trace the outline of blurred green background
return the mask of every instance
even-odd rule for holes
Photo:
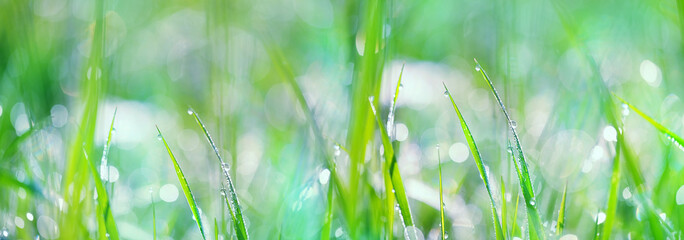
[[[385,122],[403,65],[402,86],[398,96],[393,134],[397,160],[417,229],[425,239],[441,239],[437,147],[441,153],[447,234],[454,239],[491,239],[495,238],[488,197],[454,110],[444,94],[444,82],[462,111],[487,166],[499,210],[505,201],[508,238],[528,238],[528,226],[518,180],[512,161],[506,121],[485,82],[475,68],[474,58],[485,67],[515,122],[529,167],[544,227],[549,238],[588,239],[599,233],[605,220],[618,132],[623,133],[637,160],[636,165],[645,182],[641,185],[621,172],[612,239],[658,239],[680,235],[684,224],[683,151],[642,118],[618,104],[606,102],[604,96],[618,95],[678,135],[684,126],[683,79],[684,55],[684,4],[680,1],[564,1],[514,0],[510,1],[282,0],[131,1],[127,0],[0,0],[0,239],[69,239],[98,238],[93,179],[81,154],[85,150],[91,162],[101,160],[115,108],[116,114],[107,166],[98,168],[103,177],[120,237],[124,239],[153,239],[155,225],[159,239],[201,239],[168,155],[154,125],[159,126],[181,166],[198,203],[207,234],[212,239],[215,227],[222,239],[236,238],[220,191],[225,183],[212,149],[192,116],[187,114],[190,107],[201,116],[229,167],[251,239],[313,239],[325,237],[327,203],[333,201],[330,239],[376,239],[390,236],[381,229],[390,217],[394,219],[393,238],[405,237],[399,213],[389,216],[381,210],[386,190],[383,181],[380,133],[368,107],[368,96],[374,96],[380,118]],[[346,192],[327,195],[332,180],[325,159],[332,159]],[[564,234],[555,234],[562,192],[567,183],[566,220]],[[605,116],[606,108],[618,112],[625,124],[617,130]],[[647,204],[662,220],[646,221],[643,216]]]

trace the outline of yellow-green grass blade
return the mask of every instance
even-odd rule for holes
[[[442,240],[446,240],[445,221],[444,206],[443,191],[442,176],[441,159],[439,147],[437,147],[438,162],[439,180],[439,186],[440,206],[440,211],[441,225],[440,223],[441,229],[441,236]]]
[[[382,143],[384,150],[385,165],[388,165],[389,173],[394,191],[395,196],[400,209],[400,213],[405,227],[414,226],[414,224],[404,186],[398,168],[396,157],[385,127],[378,116],[373,101],[373,97],[369,97],[369,101],[370,105],[381,133]]]
[[[518,229],[517,222],[518,206],[519,208],[520,193],[516,194],[516,201],[514,213],[513,218],[513,224],[511,228],[511,236],[520,236],[515,234]]]
[[[616,95],[614,95],[615,97],[649,123],[653,126],[659,131],[667,136],[667,138],[673,142],[675,146],[678,146],[679,148],[684,150],[684,139],[673,132],[655,120],[644,113],[639,109],[627,102],[623,99]]]
[[[184,175],[183,172],[176,159],[157,125],[156,126],[159,136],[163,142],[172,162],[174,166],[175,171],[181,185],[184,194],[187,200],[191,210],[193,217],[196,222],[203,239],[207,239],[206,238],[198,207],[194,196]]]
[[[236,192],[234,187],[233,182],[229,173],[229,166],[223,159],[220,154],[218,149],[205,126],[202,121],[198,115],[194,110],[190,109],[188,112],[193,116],[197,123],[199,125],[210,144],[216,155],[223,173],[225,177],[228,187],[227,192],[224,191],[224,195],[229,194],[230,198],[230,203],[228,206],[231,211],[235,229],[237,234],[238,239],[249,239],[244,222],[242,212]]]
[[[333,188],[333,184],[328,183],[327,200],[327,206],[326,210],[325,221],[323,227],[321,231],[321,240],[326,240],[330,239],[331,230],[333,219],[333,199],[334,195],[333,193],[334,189]]]
[[[84,148],[83,154],[85,160],[89,164],[91,175],[92,173],[95,184],[97,196],[97,215],[98,235],[98,239],[105,240],[110,239],[119,239],[118,232],[111,212],[107,193],[104,185],[98,172],[94,162],[90,161]]]
[[[609,190],[608,205],[606,209],[606,217],[602,227],[602,232],[600,235],[600,239],[610,239],[610,236],[613,229],[613,225],[615,221],[617,209],[618,198],[620,177],[620,148],[618,143],[616,155],[613,161],[613,167],[611,177],[611,182]]]
[[[516,168],[519,168],[518,175],[526,205],[529,224],[529,235],[530,239],[545,239],[544,229],[541,222],[541,218],[538,210],[536,204],[537,203],[525,158],[515,126],[517,125],[511,118],[497,91],[494,87],[484,68],[474,59],[476,64],[476,68],[482,75],[495,98],[505,117],[508,125],[511,131],[515,142],[515,146],[518,156],[519,163],[514,161]]]
[[[502,202],[501,218],[502,230],[503,239],[508,239],[507,215],[507,204],[506,195],[505,184],[502,174],[500,177],[501,192]]]
[[[561,235],[564,228],[565,222],[566,199],[567,195],[567,183],[566,183],[564,188],[560,207],[559,212],[556,229],[556,235],[559,236]]]
[[[449,91],[445,83],[443,83],[446,92],[451,102],[453,107],[457,114],[459,118],[463,132],[468,143],[468,145],[475,161],[477,167],[486,189],[490,199],[492,216],[494,222],[494,226],[496,239],[503,239],[502,227],[500,222],[496,208],[496,204],[494,199],[489,181],[488,173],[486,167],[483,162],[480,154],[473,137],[469,129],[463,116],[458,107],[455,103],[452,96]]]
[[[217,240],[219,239],[219,229],[218,225],[217,220],[218,219],[214,218],[214,239]]]

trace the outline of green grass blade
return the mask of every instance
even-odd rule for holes
[[[193,217],[196,222],[203,239],[207,239],[206,238],[202,222],[199,213],[199,209],[195,200],[195,198],[183,173],[181,168],[162,134],[157,125],[156,126],[159,136],[163,142],[168,153],[172,161],[176,173],[182,188],[182,189],[190,207]]]
[[[192,114],[198,124],[206,137],[215,153],[220,164],[221,168],[226,180],[228,187],[228,192],[224,193],[229,194],[230,198],[230,203],[228,207],[231,209],[231,214],[233,214],[234,226],[239,240],[240,239],[249,239],[244,222],[242,213],[238,198],[231,178],[229,172],[229,166],[224,161],[220,155],[219,151],[205,126],[202,121],[198,115],[194,110],[190,109],[188,112]]]
[[[155,204],[152,190],[150,190],[150,197],[152,206],[153,220],[153,240],[155,240],[157,239],[156,222],[156,215]]]
[[[119,239],[118,231],[111,211],[108,194],[105,186],[94,162],[89,160],[86,150],[83,148],[84,159],[89,164],[91,172],[93,176],[98,197],[97,198],[98,205],[97,206],[97,218],[99,231],[98,234],[99,239]],[[116,115],[116,110],[115,110],[110,127],[107,140],[105,144],[102,157],[102,161],[106,162],[109,147],[110,147],[113,126]],[[105,166],[105,172],[109,172]]]
[[[326,240],[330,239],[331,230],[332,226],[333,218],[333,199],[334,195],[333,193],[334,189],[333,188],[333,183],[332,185],[329,181],[328,185],[327,198],[327,206],[326,211],[325,220],[322,231],[321,232],[321,240]]]
[[[499,220],[498,213],[496,209],[496,204],[494,199],[489,181],[488,173],[484,164],[481,158],[481,156],[470,131],[462,114],[457,106],[454,101],[448,89],[444,83],[443,83],[445,90],[449,97],[453,107],[457,114],[459,118],[463,132],[468,143],[468,145],[472,154],[488,194],[491,204],[492,217],[494,222],[495,233],[496,239],[503,239],[503,236],[501,224]]]
[[[513,224],[511,228],[511,236],[518,236],[520,235],[516,235],[517,227],[517,218],[519,203],[520,197],[520,193],[516,194],[516,201],[514,213],[513,218]]]
[[[501,221],[502,227],[502,231],[503,239],[508,239],[507,215],[507,203],[506,196],[505,183],[503,177],[504,176],[500,176],[501,193],[502,199]]]
[[[440,203],[441,231],[441,236],[442,240],[446,240],[445,221],[444,206],[443,191],[441,163],[441,159],[439,147],[437,147],[438,162],[439,180],[439,185]]]
[[[681,149],[683,149],[684,143],[684,139],[671,131],[667,128],[650,117],[637,108],[616,95],[614,95],[615,97],[644,119],[662,133],[666,135],[669,140],[670,140],[677,146]]]
[[[611,178],[611,182],[609,191],[608,204],[606,211],[606,217],[602,227],[602,232],[599,237],[602,239],[610,239],[610,236],[613,229],[613,225],[615,221],[617,209],[619,189],[620,175],[620,154],[619,143],[617,146],[618,148],[615,157],[613,161],[613,166]]]
[[[408,200],[398,168],[396,157],[385,127],[378,116],[373,101],[372,96],[369,100],[371,108],[381,132],[382,144],[384,148],[384,152],[385,164],[387,165],[392,184],[397,202],[399,205],[401,216],[405,227],[414,226],[413,220],[408,202]]]
[[[565,212],[566,206],[567,188],[567,184],[566,182],[564,189],[560,207],[559,212],[556,229],[556,235],[558,236],[562,235],[562,232],[564,228],[565,222]]]
[[[541,218],[536,205],[537,203],[524,154],[521,146],[517,132],[515,129],[516,123],[512,120],[497,91],[494,87],[484,68],[474,59],[476,64],[476,68],[482,75],[496,99],[498,104],[502,111],[507,121],[515,142],[515,147],[518,154],[519,163],[513,161],[518,169],[519,167],[518,175],[520,182],[527,209],[529,224],[530,239],[545,239],[544,229],[541,222]]]
[[[214,239],[217,240],[219,239],[219,229],[218,224],[216,218],[214,218]]]

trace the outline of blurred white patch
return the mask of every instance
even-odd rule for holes
[[[405,239],[412,240],[424,240],[424,236],[421,230],[414,226],[407,226],[404,231],[405,237]]]
[[[606,126],[603,130],[603,137],[606,141],[613,142],[617,142],[617,133],[616,129],[612,126],[608,125],[610,126]]]
[[[100,176],[102,180],[110,182],[116,182],[119,178],[119,172],[117,168],[113,166],[109,165],[109,166],[100,165],[100,172],[101,176]]]
[[[334,16],[332,3],[328,0],[294,0],[293,3],[295,11],[300,18],[305,22],[310,25],[319,28],[328,28],[332,26],[333,18]]]
[[[409,132],[408,128],[405,124],[401,123],[397,123],[395,127],[396,133],[396,140],[399,141],[404,141],[408,138],[409,134]]]
[[[29,130],[30,126],[29,120],[26,111],[25,106],[23,102],[19,102],[13,106],[11,111],[10,114],[10,118],[11,122],[15,129],[17,137]]]
[[[34,13],[39,16],[49,19],[60,12],[66,5],[67,0],[38,0],[34,2],[33,7]]]
[[[683,185],[677,190],[676,195],[676,201],[677,205],[683,205],[684,203],[684,185]]]
[[[179,194],[178,188],[173,184],[168,184],[164,185],[160,188],[159,193],[160,199],[161,199],[166,202],[174,202],[178,198]]]
[[[657,87],[661,84],[662,80],[662,74],[660,69],[656,64],[649,60],[643,60],[640,65],[640,73],[642,77],[646,83],[653,87]]]
[[[599,212],[597,216],[596,215],[594,219],[597,223],[598,224],[602,224],[606,219],[606,214],[603,212]]]
[[[628,187],[624,188],[623,192],[622,193],[623,198],[626,200],[631,198],[632,196],[632,194]]]
[[[23,229],[24,227],[24,221],[21,217],[17,216],[15,216],[14,221],[14,223],[18,228]]]
[[[563,235],[559,240],[578,240],[578,237],[576,235],[570,234],[565,234],[567,235]]]
[[[331,173],[330,170],[326,169],[323,169],[319,174],[319,183],[323,185],[327,184],[329,181]]]
[[[38,231],[41,237],[45,239],[55,239],[59,238],[60,234],[60,231],[56,222],[51,218],[45,215],[43,215],[38,218],[37,225]]]
[[[591,184],[598,171],[593,171],[593,161],[591,158],[591,153],[594,146],[595,139],[585,132],[577,130],[565,130],[557,133],[548,139],[544,144],[540,153],[540,159],[544,159],[539,164],[544,179],[554,188],[559,191],[563,189],[566,183],[568,183],[568,191],[572,192],[586,187]]]
[[[0,105],[0,116],[2,116],[3,110],[2,105]]]
[[[68,111],[66,107],[62,105],[58,104],[52,107],[50,113],[51,111],[51,115],[52,123],[54,127],[59,128],[63,127],[67,122],[68,118]]]
[[[464,143],[458,142],[453,144],[449,147],[449,156],[453,162],[461,163],[464,162],[469,156],[469,152],[468,148]]]

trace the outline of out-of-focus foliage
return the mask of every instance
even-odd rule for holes
[[[0,239],[197,239],[201,238],[304,239],[384,239],[407,238],[442,239],[442,233],[456,239],[530,238],[530,224],[541,227],[538,238],[583,239],[601,238],[678,239],[684,226],[684,158],[680,140],[684,130],[684,2],[677,0],[655,1],[533,1],[265,0],[136,1],[123,0],[0,0]],[[483,64],[502,101],[500,105],[480,73],[473,57]],[[452,96],[471,133],[465,135],[448,95]],[[515,161],[525,162],[530,179],[520,179]],[[474,160],[468,141],[476,142],[479,156]],[[536,207],[541,223],[527,219]],[[201,115],[205,127],[198,127],[193,112]],[[224,171],[229,174],[235,195],[230,190]],[[436,146],[441,146],[443,162],[439,163]],[[522,194],[532,190],[532,202]],[[216,164],[215,155],[220,155],[224,164]],[[185,189],[194,202],[189,207]],[[217,145],[214,151],[205,134]],[[155,125],[164,132],[164,143]],[[512,121],[502,114],[503,105]],[[177,164],[168,158],[172,150]]]

